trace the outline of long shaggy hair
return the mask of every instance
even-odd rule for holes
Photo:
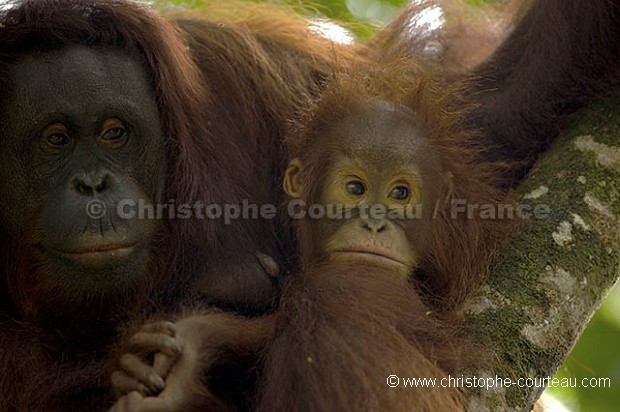
[[[453,203],[472,205],[513,205],[513,199],[497,187],[497,170],[504,168],[504,164],[480,162],[480,152],[485,150],[480,144],[477,133],[466,127],[466,118],[471,108],[462,97],[464,86],[459,84],[446,85],[434,79],[429,71],[405,59],[396,59],[392,62],[384,62],[367,71],[353,70],[334,76],[323,94],[308,107],[294,123],[291,134],[287,140],[291,158],[299,157],[305,165],[306,185],[306,199],[316,199],[325,175],[331,146],[337,146],[338,142],[326,141],[325,137],[334,124],[344,118],[354,116],[370,101],[383,100],[404,106],[412,112],[412,120],[425,136],[431,146],[439,155],[446,182],[435,192],[439,193],[428,235],[429,243],[413,279],[438,311],[454,310],[481,284],[487,272],[491,256],[497,245],[512,230],[514,221],[506,219],[486,219],[478,214],[454,213]],[[311,230],[302,230],[301,250],[308,250],[314,239],[303,239],[303,233],[311,234]],[[309,224],[302,220],[301,225]]]
[[[244,200],[251,204],[274,203],[280,198],[278,186],[283,133],[287,121],[316,86],[338,63],[337,57],[341,52],[347,61],[356,59],[352,50],[341,48],[311,32],[304,21],[271,10],[259,11],[247,20],[210,21],[197,14],[186,20],[175,22],[162,18],[143,3],[126,0],[25,0],[11,2],[0,10],[0,96],[6,96],[11,87],[9,73],[13,64],[36,53],[79,45],[92,48],[114,48],[140,60],[148,72],[158,107],[165,141],[167,169],[163,199],[178,204],[241,205]],[[247,290],[237,301],[256,300],[243,272],[244,263],[256,264],[255,252],[260,251],[278,258],[287,255],[288,240],[281,237],[275,221],[259,219],[237,219],[228,224],[222,219],[178,219],[164,219],[162,233],[157,236],[157,249],[145,266],[146,282],[130,290],[119,291],[124,300],[101,299],[97,307],[76,297],[62,300],[43,313],[44,317],[54,317],[61,311],[74,314],[79,321],[90,311],[105,323],[87,346],[81,338],[71,339],[78,331],[70,329],[73,322],[62,322],[63,332],[48,324],[37,330],[29,324],[19,323],[22,338],[6,339],[16,353],[28,352],[28,363],[12,352],[0,359],[6,374],[0,374],[1,405],[9,409],[28,410],[84,410],[84,404],[95,405],[94,394],[105,394],[106,370],[99,361],[108,354],[105,349],[118,327],[137,311],[148,313],[171,313],[178,305],[191,304],[196,297],[210,299],[210,290],[197,288],[213,266],[232,259],[232,270],[223,272],[221,279],[231,284],[230,290]],[[0,233],[0,248],[3,260],[0,279],[2,312],[19,317],[39,305],[29,288],[36,287],[38,296],[52,293],[29,276],[35,256],[28,246],[21,246],[14,234]],[[55,374],[49,373],[47,365],[58,357],[64,359],[69,352],[84,357],[86,365],[68,363]],[[64,334],[68,335],[44,347],[29,347],[43,341],[42,334]],[[13,331],[15,321],[2,318],[2,325]],[[11,102],[0,98],[0,111]]]
[[[326,411],[348,410],[363,411],[460,411],[460,392],[455,388],[440,388],[440,380],[448,376],[444,370],[453,371],[461,366],[466,356],[466,342],[455,327],[448,321],[442,321],[431,315],[413,287],[391,271],[376,267],[345,264],[326,264],[307,271],[294,279],[284,288],[281,305],[281,326],[275,339],[265,351],[263,359],[264,371],[259,382],[258,410],[262,412],[275,411]]]
[[[300,159],[304,166],[301,198],[309,204],[318,201],[330,167],[331,156],[341,144],[330,131],[341,121],[367,112],[368,102],[381,100],[401,106],[438,155],[445,178],[443,182],[434,182],[435,212],[428,226],[428,247],[422,251],[418,268],[408,281],[389,270],[375,266],[330,261],[317,265],[315,220],[288,221],[290,231],[298,234],[302,271],[286,283],[282,296],[280,325],[275,341],[265,351],[263,358],[264,374],[259,383],[258,410],[317,411],[349,410],[370,411],[462,411],[460,392],[455,388],[442,388],[438,382],[448,383],[447,374],[472,363],[473,351],[456,315],[463,301],[482,284],[494,248],[512,226],[510,221],[452,214],[452,202],[461,199],[470,204],[494,205],[511,201],[495,186],[493,177],[498,165],[480,163],[476,135],[466,128],[464,120],[469,108],[463,102],[459,85],[448,87],[438,82],[425,70],[405,60],[396,59],[376,66],[368,71],[350,70],[334,75],[319,98],[311,102],[293,123],[287,142],[290,157]],[[394,389],[385,382],[390,375],[398,385]]]

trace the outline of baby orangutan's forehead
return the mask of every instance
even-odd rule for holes
[[[428,154],[429,150],[427,140],[414,124],[414,119],[410,118],[399,112],[374,109],[341,120],[333,129],[330,141],[338,148],[340,152],[351,158],[364,159],[365,163],[371,165],[375,164],[381,167],[406,165],[424,159]]]
[[[328,166],[331,177],[337,180],[353,176],[362,179],[374,180],[376,182],[385,182],[399,176],[402,178],[406,176],[417,179],[422,178],[422,172],[418,164],[413,162],[395,161],[387,160],[385,158],[377,160],[366,157],[357,157],[353,158],[343,154],[341,158],[334,163]]]

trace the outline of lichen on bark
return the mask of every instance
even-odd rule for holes
[[[475,338],[492,349],[492,367],[473,372],[477,377],[526,378],[553,376],[571,350],[582,331],[618,278],[620,266],[620,167],[620,106],[616,103],[620,94],[615,93],[581,112],[536,165],[518,191],[520,202],[533,206],[546,204],[549,212],[547,218],[523,220],[512,238],[498,249],[488,282],[466,308],[467,321],[477,333]],[[477,389],[469,390],[469,410],[477,412],[492,411],[529,411],[544,387],[526,388],[515,386],[485,390]]]

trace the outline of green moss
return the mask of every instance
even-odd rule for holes
[[[493,343],[494,350],[499,360],[495,363],[492,373],[502,378],[509,378],[516,381],[518,378],[531,376],[532,365],[537,365],[534,369],[537,375],[544,375],[546,370],[550,367],[550,354],[527,341],[521,334],[521,329],[526,323],[526,319],[521,311],[511,308],[502,308],[487,311],[470,319],[468,325],[474,329],[484,330],[488,332],[484,339]],[[517,386],[512,386],[505,389],[505,397],[510,405],[523,405],[527,403],[527,393]],[[501,404],[494,395],[485,401],[493,410]]]
[[[548,205],[550,212],[546,219],[522,221],[514,237],[498,250],[489,281],[493,308],[470,318],[470,326],[478,331],[475,336],[492,347],[497,357],[493,371],[497,376],[515,378],[548,375],[557,369],[580,329],[579,322],[589,315],[586,310],[596,307],[602,295],[616,280],[620,263],[620,189],[616,182],[620,181],[620,167],[607,167],[597,163],[597,153],[579,149],[575,144],[576,140],[588,135],[596,142],[620,148],[620,109],[617,104],[619,93],[611,93],[574,120],[567,133],[557,139],[544,157],[534,168],[518,192],[521,201],[530,205]],[[562,293],[568,293],[584,309],[571,317],[566,306],[552,329],[558,332],[549,348],[542,348],[533,343],[523,334],[524,328],[533,327],[530,316],[542,316],[548,321],[563,297]],[[496,400],[496,393],[485,400],[491,411],[503,410],[505,405],[518,408],[528,404],[533,389],[510,387],[505,390],[505,399]],[[593,210],[584,199],[586,195],[597,199],[615,218]],[[568,273],[564,286],[572,291],[544,287],[544,281],[563,281],[560,269]],[[544,185],[548,191],[533,199],[524,199],[525,195],[532,192]],[[575,220],[575,213],[582,220]]]

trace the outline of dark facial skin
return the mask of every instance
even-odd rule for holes
[[[73,297],[94,296],[128,290],[127,286],[136,283],[145,266],[154,234],[158,228],[156,221],[120,218],[116,210],[117,202],[126,199],[151,203],[160,199],[164,185],[165,161],[164,138],[161,131],[158,111],[147,73],[139,61],[114,49],[92,49],[77,46],[54,51],[31,55],[12,66],[9,96],[3,99],[7,103],[0,113],[0,175],[4,184],[0,186],[0,224],[11,240],[29,252],[28,264],[42,277],[32,281],[45,281]],[[93,217],[89,217],[87,210],[94,200],[100,208],[90,206]],[[103,206],[107,211],[97,218]]]
[[[435,192],[444,183],[438,158],[421,134],[412,124],[413,113],[406,112],[382,102],[374,102],[360,112],[337,123],[321,141],[330,143],[316,150],[327,150],[330,154],[327,168],[316,191],[319,198],[317,203],[324,205],[343,205],[352,210],[352,217],[348,219],[321,219],[316,224],[316,250],[330,260],[353,260],[387,267],[406,276],[416,267],[425,246],[425,226],[430,219],[436,197]],[[294,198],[302,197],[304,181],[304,167],[301,160],[295,158],[289,165],[285,174],[284,188],[288,195]],[[377,213],[372,213],[373,207],[377,207]]]

